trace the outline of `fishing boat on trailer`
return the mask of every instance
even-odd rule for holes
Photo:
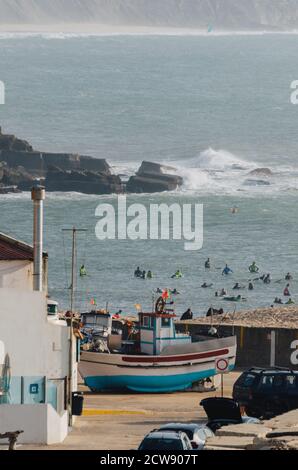
[[[136,392],[151,393],[173,392],[187,389],[197,382],[217,374],[216,361],[221,358],[225,358],[228,362],[230,371],[234,368],[236,356],[236,337],[215,338],[210,336],[200,337],[198,341],[193,342],[191,336],[176,332],[174,320],[177,316],[165,309],[163,304],[163,308],[156,308],[155,313],[139,313],[138,333],[136,341],[122,340],[121,336],[110,335],[107,340],[105,352],[90,350],[82,350],[79,371],[87,386],[93,391],[128,389]]]

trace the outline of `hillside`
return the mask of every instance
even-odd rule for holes
[[[96,23],[110,25],[169,27],[206,28],[209,24],[218,29],[258,30],[263,29],[278,29],[282,30],[298,28],[298,0],[0,0],[0,24],[38,24],[42,25],[67,23]]]

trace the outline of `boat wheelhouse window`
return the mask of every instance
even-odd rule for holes
[[[101,316],[98,316],[95,321],[96,321],[96,324],[101,326],[104,327],[108,327],[109,322],[109,318]]]
[[[142,319],[142,326],[147,328],[151,328],[151,317],[149,316],[143,316]]]
[[[161,322],[161,326],[162,328],[166,328],[170,327],[171,319],[169,318],[162,318]]]

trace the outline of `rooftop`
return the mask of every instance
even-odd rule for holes
[[[275,328],[298,329],[298,305],[291,306],[283,306],[253,309],[230,313],[226,313],[222,315],[213,315],[213,326],[240,326],[258,328]],[[188,321],[179,321],[178,324],[193,325],[205,325],[211,324],[211,317],[201,317]]]
[[[33,261],[33,246],[26,243],[13,238],[0,232],[0,261],[11,261],[18,260]],[[47,253],[43,253],[43,257],[48,257]]]

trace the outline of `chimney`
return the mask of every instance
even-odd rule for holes
[[[31,198],[33,202],[34,208],[33,240],[34,254],[34,263],[33,286],[34,291],[42,291],[43,287],[43,202],[45,198],[45,188],[41,186],[34,186],[31,191]]]

